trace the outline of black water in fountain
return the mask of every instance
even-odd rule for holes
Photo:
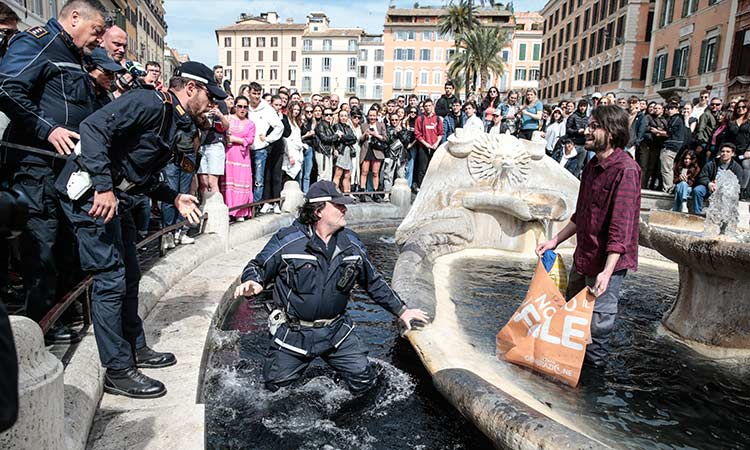
[[[474,426],[460,415],[434,388],[429,377],[411,346],[401,337],[391,314],[381,308],[360,291],[353,294],[349,310],[356,323],[359,336],[370,346],[370,356],[379,371],[379,386],[376,391],[360,399],[353,399],[341,382],[336,381],[333,371],[322,363],[313,365],[299,385],[271,394],[261,387],[261,361],[269,341],[266,325],[267,312],[262,305],[239,302],[224,324],[224,345],[214,351],[214,367],[207,370],[205,388],[207,450],[260,449],[266,450],[299,449],[424,449],[489,449],[493,446]],[[398,249],[394,242],[392,228],[360,233],[373,261],[389,282],[398,256]]]

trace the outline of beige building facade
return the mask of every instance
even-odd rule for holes
[[[306,25],[296,24],[289,20],[281,22],[276,12],[268,12],[255,16],[241,15],[237,23],[215,30],[218,43],[219,62],[225,69],[225,79],[230,79],[233,93],[237,95],[241,86],[254,81],[259,82],[267,91],[276,92],[282,85],[299,91],[302,77],[302,38]]]
[[[735,30],[738,0],[656,0],[653,37],[650,41],[649,61],[645,91],[646,99],[666,99],[677,94],[684,100],[691,100],[698,97],[700,91],[711,85],[711,96],[727,97],[732,40]]]
[[[495,86],[503,93],[510,90],[521,90],[529,88],[538,88],[541,75],[541,61],[542,33],[544,18],[537,12],[515,12],[513,17],[514,29],[511,41],[511,47],[503,51],[503,57],[506,62],[507,69],[503,78]]]
[[[647,0],[550,0],[540,12],[544,18],[542,56],[542,71],[540,83],[541,99],[553,103],[562,99],[589,98],[595,92],[612,92],[617,96],[643,95],[649,61],[649,42],[653,35],[654,4]]]

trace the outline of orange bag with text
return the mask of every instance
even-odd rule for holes
[[[586,287],[567,303],[540,260],[537,266],[528,291],[522,304],[496,336],[496,347],[497,357],[544,373],[573,387],[577,385],[579,379],[587,345],[590,341],[590,327],[595,299]]]

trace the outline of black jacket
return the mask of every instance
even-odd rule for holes
[[[339,138],[332,126],[328,124],[325,120],[321,120],[316,127],[315,131],[318,142],[318,146],[315,150],[327,156],[331,155],[335,147],[339,143]]]
[[[437,101],[435,105],[435,112],[438,116],[443,117],[449,114],[451,107],[454,102],[458,100],[458,98],[455,94],[449,97],[448,98],[444,93]]]
[[[647,129],[647,122],[646,115],[643,111],[639,111],[633,121],[630,128],[630,140],[627,147],[632,147],[630,146],[638,147],[643,142]]]
[[[718,159],[715,159],[708,162],[701,171],[695,183],[695,185],[701,184],[707,186],[711,182],[715,181],[718,173],[719,168]],[[740,182],[742,179],[743,171],[742,166],[733,159],[732,159],[727,170],[731,170],[737,177]]]
[[[47,137],[58,126],[78,132],[80,122],[96,109],[94,86],[83,65],[82,53],[58,21],[53,18],[43,27],[34,27],[13,37],[7,52],[0,65],[0,109],[11,119],[4,136],[6,141],[54,151],[53,146],[47,142]],[[17,161],[37,165],[50,165],[50,158],[13,150],[12,154]]]
[[[676,152],[680,152],[684,148],[688,141],[687,137],[687,133],[689,129],[685,126],[684,117],[679,113],[669,117],[667,120],[667,137],[664,143],[664,149]]]
[[[739,155],[750,149],[750,121],[746,121],[740,126],[737,125],[736,121],[733,120],[727,123],[726,132],[726,140],[735,144],[737,148],[737,155]]]
[[[81,142],[81,154],[76,160],[70,159],[56,185],[58,190],[65,195],[68,176],[79,167],[90,173],[96,192],[111,190],[125,180],[136,185],[127,193],[134,194],[145,193],[158,200],[173,203],[178,194],[159,180],[160,172],[172,158],[178,129],[192,130],[193,121],[180,104],[176,96],[156,91],[152,88],[131,90],[82,121],[80,128]]]
[[[566,136],[571,139],[572,139],[575,145],[581,146],[585,144],[585,134],[578,131],[581,129],[586,129],[588,125],[588,118],[585,113],[581,113],[577,108],[575,112],[568,117],[566,124]]]

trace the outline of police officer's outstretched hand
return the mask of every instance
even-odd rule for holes
[[[407,309],[398,317],[405,325],[407,331],[412,330],[411,321],[416,320],[425,323],[429,323],[429,317],[426,312],[420,309]]]
[[[51,133],[48,135],[47,139],[54,147],[60,155],[70,155],[75,147],[75,144],[74,140],[79,140],[80,138],[79,134],[73,131],[60,127],[58,127],[53,129]]]
[[[198,224],[200,221],[203,214],[198,207],[198,199],[192,195],[184,194],[179,194],[175,200],[175,206],[183,217],[185,217],[192,224]]]
[[[88,214],[94,218],[103,218],[105,224],[112,220],[117,213],[117,209],[118,201],[112,189],[107,191],[99,192],[94,193],[93,205]]]
[[[235,289],[234,296],[236,299],[242,296],[246,297],[253,296],[260,294],[263,290],[263,286],[258,283],[254,281],[250,280],[241,284]]]

